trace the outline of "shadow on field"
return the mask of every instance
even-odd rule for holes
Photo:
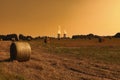
[[[0,60],[0,62],[11,62],[10,58],[6,59]]]

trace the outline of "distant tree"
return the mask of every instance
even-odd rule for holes
[[[74,35],[73,34],[72,39],[90,39],[95,37],[94,34],[89,34],[87,35]]]
[[[73,34],[72,39],[78,39],[82,38],[82,35],[74,35]]]
[[[94,39],[94,34],[89,34],[88,33],[87,38],[91,40],[93,37]]]
[[[33,39],[32,36],[28,36],[25,38],[29,41]]]
[[[93,37],[94,37],[94,34],[91,33],[86,36]]]
[[[25,40],[25,36],[23,34],[19,34],[19,39],[21,40]]]
[[[117,33],[113,36],[116,38],[120,38],[120,33]]]
[[[0,39],[2,40],[6,40],[6,35],[0,35]]]
[[[24,36],[23,34],[19,34],[19,39],[22,40],[28,40],[29,41],[33,39],[32,36]]]
[[[17,34],[7,34],[6,39],[7,40],[11,40],[18,41],[18,37]]]

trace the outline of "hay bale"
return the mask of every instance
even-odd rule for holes
[[[44,38],[44,43],[50,43],[50,39],[47,37]]]
[[[101,43],[105,41],[105,39],[100,37],[98,39],[99,44],[100,43]]]
[[[27,61],[30,60],[31,50],[31,49],[30,45],[26,42],[13,42],[10,47],[10,59],[13,60],[23,61]]]

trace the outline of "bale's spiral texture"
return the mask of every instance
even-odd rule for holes
[[[25,61],[28,61],[30,58],[31,53],[31,49],[30,45],[26,42],[13,42],[10,47],[10,56],[11,60]]]

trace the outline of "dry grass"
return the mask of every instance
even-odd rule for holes
[[[29,43],[31,44],[32,50],[31,60],[26,62],[19,62],[15,61],[11,62],[9,60],[9,50],[10,42],[0,42],[0,80],[119,80],[120,78],[120,54],[120,50],[119,45],[120,47],[120,41],[119,39],[115,39],[109,40],[109,39],[103,43],[100,43],[95,39],[91,40],[51,40],[51,43],[47,44],[43,43],[43,40],[30,41]]]

